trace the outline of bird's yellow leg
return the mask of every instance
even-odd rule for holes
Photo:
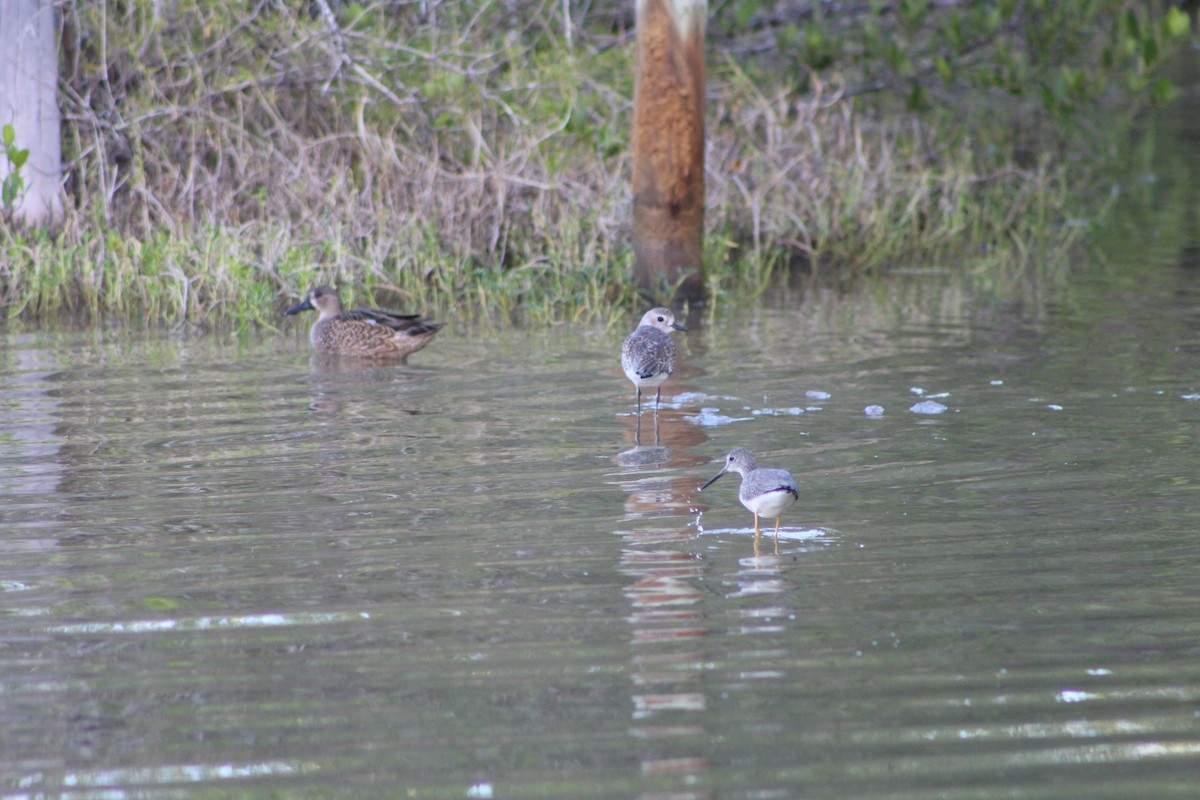
[[[780,551],[779,548],[779,534],[781,517],[776,517],[775,536],[775,554],[778,555]]]
[[[761,536],[760,526],[759,521],[759,517],[757,513],[754,514],[755,530],[755,539],[756,543],[760,540]]]

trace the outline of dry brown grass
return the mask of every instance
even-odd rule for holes
[[[629,152],[633,39],[591,24],[579,5],[545,2],[490,3],[382,2],[361,7],[254,0],[233,8],[191,0],[104,4],[75,0],[66,4],[64,100],[71,209],[67,227],[55,241],[9,237],[7,268],[0,278],[11,313],[36,314],[63,308],[176,321],[226,318],[268,324],[277,308],[317,279],[368,289],[389,305],[416,305],[507,319],[597,315],[610,303],[629,303]],[[729,58],[714,53],[709,92],[708,265],[713,285],[758,285],[777,267],[814,266],[822,270],[869,269],[924,253],[973,252],[1014,232],[1025,238],[1036,206],[1061,202],[1052,170],[1004,165],[983,176],[988,161],[962,144],[947,148],[914,121],[888,124],[860,113],[832,87],[805,94],[754,82]]]

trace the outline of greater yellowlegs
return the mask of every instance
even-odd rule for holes
[[[418,314],[398,314],[386,311],[363,309],[343,311],[340,297],[334,288],[327,286],[319,286],[312,289],[301,303],[284,313],[290,315],[309,310],[317,310],[320,316],[311,328],[310,339],[316,352],[367,357],[393,357],[402,359],[426,346],[442,325],[424,319]]]
[[[756,554],[761,535],[759,520],[760,516],[773,517],[775,521],[775,546],[778,553],[779,531],[782,513],[798,499],[798,484],[787,470],[776,468],[759,468],[754,457],[748,449],[739,447],[729,451],[722,470],[699,489],[703,491],[728,472],[735,472],[741,475],[739,501],[754,514]]]
[[[661,396],[661,386],[674,371],[676,364],[675,346],[670,334],[672,330],[687,331],[686,327],[675,321],[673,312],[666,308],[653,308],[643,315],[636,330],[627,337],[622,347],[621,362],[623,370],[637,390],[637,412],[640,417],[640,401],[642,388],[656,388],[656,410]]]

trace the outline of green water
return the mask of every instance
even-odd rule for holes
[[[302,327],[253,338],[191,338],[123,332],[8,332],[0,344],[0,784],[6,797],[173,797],[1108,798],[1200,796],[1200,468],[1200,283],[1195,164],[1174,152],[1146,156],[1160,170],[1135,186],[1128,209],[1096,238],[1099,254],[1001,301],[934,270],[843,297],[816,294],[691,319],[657,424],[645,416],[639,446],[632,391],[616,360],[629,326],[481,331],[447,329],[406,367],[313,360]],[[754,553],[750,514],[737,504],[734,477],[696,494],[734,445],[798,476],[802,499],[785,515],[780,556]],[[941,413],[914,413],[922,401],[944,405]]]

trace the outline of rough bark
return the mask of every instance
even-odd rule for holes
[[[636,281],[642,289],[654,295],[682,280],[675,299],[694,302],[702,297],[704,284],[701,258],[705,199],[704,170],[704,42],[707,7],[705,0],[638,0],[637,38],[638,50],[632,142],[634,156],[633,177],[633,235]]]

